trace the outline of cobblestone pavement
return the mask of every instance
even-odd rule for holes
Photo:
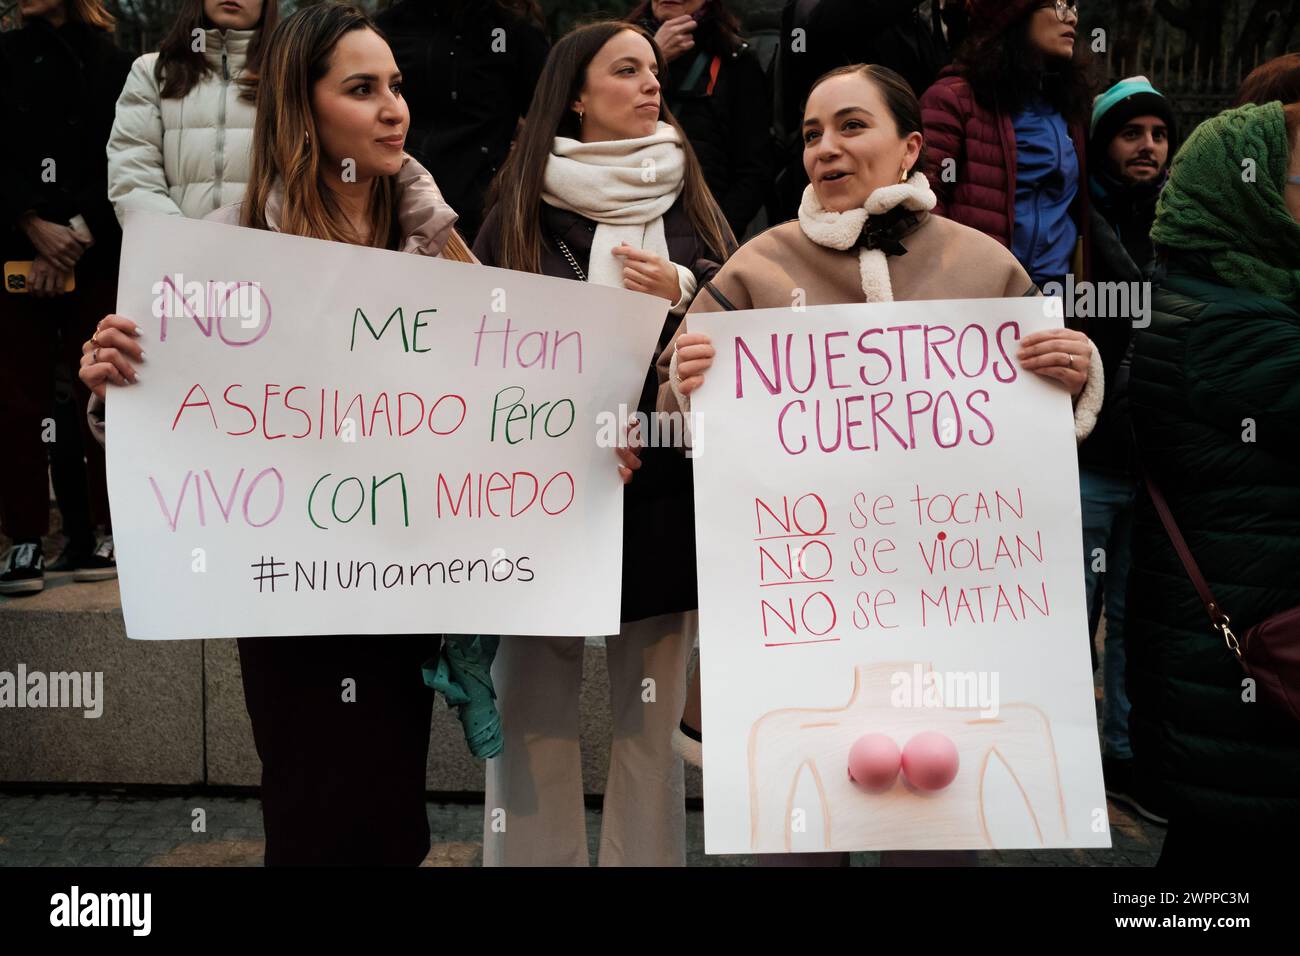
[[[258,798],[196,791],[178,795],[126,789],[92,792],[0,792],[0,866],[257,866],[262,864],[263,836]],[[981,866],[1154,866],[1165,832],[1113,803],[1109,806],[1113,845],[1109,850],[996,851],[978,853]],[[429,802],[428,811],[434,842],[425,866],[475,866],[481,863],[482,803]],[[688,866],[751,866],[752,856],[705,856],[703,849],[703,812],[696,808],[687,813]],[[600,811],[587,810],[590,852],[593,862],[599,837]],[[872,866],[878,864],[878,853],[853,854],[853,865]],[[206,831],[193,832],[201,808]]]

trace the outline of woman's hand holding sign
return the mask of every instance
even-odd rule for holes
[[[1093,343],[1081,332],[1066,328],[1058,328],[1031,333],[1022,339],[1017,357],[1024,369],[1057,381],[1066,386],[1072,396],[1079,395],[1087,382]]]
[[[703,384],[705,372],[713,365],[715,351],[710,338],[707,334],[696,332],[686,332],[678,337],[675,344],[677,363],[678,386],[682,395],[689,395]]]
[[[80,364],[79,378],[98,397],[103,399],[106,382],[121,386],[138,381],[138,376],[130,360],[141,362],[144,358],[144,352],[138,340],[140,333],[136,323],[122,315],[110,314],[100,321],[92,338],[83,343],[83,353]]]
[[[633,472],[643,466],[640,459],[641,437],[639,431],[639,423],[634,420],[626,429],[627,447],[616,448],[616,454],[619,460],[618,470],[624,484],[630,482],[633,476]]]

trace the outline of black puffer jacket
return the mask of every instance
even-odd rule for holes
[[[1300,605],[1300,305],[1220,285],[1194,274],[1185,267],[1173,267],[1156,296],[1151,327],[1136,332],[1129,397],[1141,460],[1163,492],[1194,557],[1238,635],[1273,614]],[[1137,765],[1165,793],[1171,820],[1186,819],[1279,839],[1300,833],[1300,737],[1293,727],[1272,719],[1264,704],[1243,702],[1243,672],[1208,618],[1146,494],[1140,497],[1134,532],[1126,627],[1127,680],[1132,709],[1130,726]]]

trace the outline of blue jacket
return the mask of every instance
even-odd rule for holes
[[[1061,115],[1039,100],[1012,118],[1016,139],[1017,176],[1012,251],[1037,285],[1071,272],[1071,259],[1078,236],[1078,229],[1069,212],[1080,187],[1080,163],[1066,122]]]

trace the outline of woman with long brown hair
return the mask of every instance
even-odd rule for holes
[[[253,81],[258,72],[266,41],[279,19],[275,0],[188,0],[157,51],[137,58],[118,102],[109,149],[108,193],[120,220],[128,208],[198,218],[242,197],[249,174],[249,152],[254,122]]]
[[[521,137],[495,182],[487,216],[475,242],[474,253],[489,265],[631,289],[664,298],[663,345],[700,284],[708,279],[735,245],[731,230],[706,185],[700,166],[681,128],[661,100],[659,77],[668,75],[662,54],[643,28],[609,21],[577,28],[555,45],[540,78]],[[663,530],[693,516],[689,463],[672,448],[646,448],[638,480],[626,488],[624,513],[622,630],[605,641],[613,718],[613,747],[605,793],[600,864],[684,865],[684,774],[669,745],[685,694],[685,664],[694,640],[695,572],[693,548],[675,549]],[[579,726],[579,700],[584,642],[580,637],[503,637],[493,676],[499,695],[505,748],[488,762],[484,828],[484,864],[587,865]],[[653,413],[656,379],[649,367],[639,409]]]
[[[263,770],[262,792],[267,864],[419,864],[431,845],[425,807],[425,771],[433,695],[421,680],[421,665],[439,649],[436,635],[241,638],[238,642],[246,701]],[[402,151],[410,120],[393,54],[369,18],[355,7],[326,3],[306,8],[283,21],[269,38],[261,68],[249,183],[244,200],[205,217],[219,222],[468,262],[474,259],[455,229],[456,214],[443,200],[430,174]],[[102,398],[105,383],[131,383],[142,356],[130,318],[110,314],[83,351],[81,378]],[[345,677],[361,688],[354,703],[340,704],[339,689]],[[92,416],[102,417],[102,401],[92,401]]]

